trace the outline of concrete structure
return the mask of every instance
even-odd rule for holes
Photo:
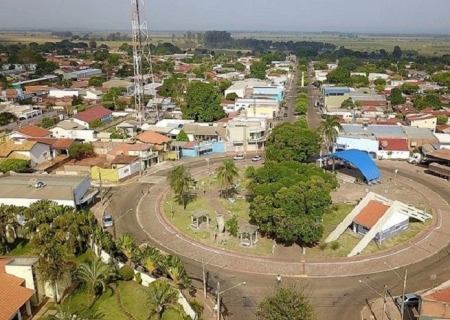
[[[386,80],[389,79],[389,75],[384,73],[369,73],[368,77],[369,81],[373,81],[377,79],[382,79]]]
[[[341,151],[351,149],[355,149],[360,150],[366,152],[373,158],[377,158],[377,154],[379,150],[379,143],[375,137],[371,136],[365,137],[343,136],[339,135],[336,139],[335,147],[335,151]]]
[[[405,118],[406,122],[409,126],[414,127],[430,129],[433,133],[435,131],[437,122],[437,117],[433,115],[429,114],[409,114],[405,116]]]
[[[231,151],[244,153],[248,151],[258,151],[264,149],[266,140],[270,131],[270,128],[265,118],[249,118],[239,117],[231,120],[226,124],[227,151]]]
[[[251,117],[273,119],[274,115],[278,113],[280,109],[280,102],[276,100],[270,99],[249,99],[241,98],[235,100],[234,106],[232,110],[223,108],[226,113],[232,112],[236,112],[240,110],[246,110],[246,116]]]
[[[52,128],[48,129],[51,131],[53,137],[58,138],[67,138],[74,139],[78,141],[85,141],[89,142],[96,141],[97,139],[95,131],[91,129],[87,129],[86,127],[81,125],[73,120],[66,120],[60,122]]]
[[[285,90],[284,86],[247,86],[246,91],[246,96],[250,97],[253,99],[257,99],[259,98],[276,100],[276,101],[280,102],[284,99],[285,95]]]
[[[85,111],[78,113],[73,116],[73,121],[88,129],[90,128],[91,124],[97,121],[104,123],[111,121],[113,117],[113,113],[111,110],[107,109],[100,105],[98,105],[90,108]]]
[[[235,93],[238,97],[243,98],[246,96],[246,91],[247,87],[252,87],[265,86],[269,85],[265,81],[257,79],[245,79],[247,80],[237,81],[231,86],[227,89],[225,90],[224,94],[225,98],[228,94],[233,93]]]
[[[80,94],[80,90],[78,89],[59,89],[53,88],[49,90],[49,92],[48,96],[51,97],[57,98],[70,97],[76,96],[77,98]]]
[[[379,146],[380,150],[378,152],[378,159],[390,159],[407,160],[410,156],[410,151],[407,139],[393,139],[383,138],[379,140]]]
[[[89,193],[90,185],[90,180],[89,176],[74,176],[52,175],[12,174],[0,176],[0,204],[23,206],[27,207],[38,200],[47,199],[66,206],[77,207],[91,201],[96,192],[94,191]],[[46,186],[41,188],[36,188],[35,184],[39,181],[45,182]]]
[[[333,109],[340,108],[342,103],[350,97],[350,89],[347,87],[322,87],[321,90],[321,102],[326,109],[328,110]]]
[[[446,281],[440,285],[425,292],[420,295],[419,314],[418,320],[443,319],[450,319],[450,281]]]
[[[28,141],[22,138],[8,141],[0,144],[0,160],[11,159],[16,159],[29,161],[29,166],[33,168],[40,163],[44,161],[48,160],[52,158],[52,152],[50,146],[36,141]]]
[[[30,119],[31,118],[42,114],[42,110],[40,109],[36,109],[31,105],[20,105],[10,104],[1,109],[1,112],[8,112],[12,113],[20,120]]]
[[[77,80],[88,78],[90,78],[94,76],[98,76],[102,75],[102,70],[100,69],[85,69],[83,70],[75,71],[62,74],[64,79]]]

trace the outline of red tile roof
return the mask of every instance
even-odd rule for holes
[[[23,127],[16,130],[18,132],[29,137],[49,137],[51,134],[52,133],[48,130],[35,125],[30,125]]]
[[[54,148],[57,149],[65,149],[70,147],[75,141],[75,139],[63,138],[29,138],[26,140],[31,141],[35,141],[39,142],[43,144],[50,145]]]
[[[428,300],[433,300],[437,301],[450,303],[450,288],[444,288],[446,289],[439,290],[430,294],[424,297]]]
[[[33,296],[34,292],[33,290],[26,288],[22,285],[25,280],[8,274],[5,271],[4,266],[9,263],[13,259],[6,257],[0,257],[0,316],[0,320],[6,320],[11,319],[14,314]]]
[[[109,116],[113,113],[112,112],[111,110],[107,109],[100,105],[98,105],[92,107],[85,111],[79,113],[73,116],[73,118],[89,123],[90,123],[96,120],[100,120],[105,117]]]
[[[379,139],[379,145],[382,150],[393,151],[409,151],[409,148],[407,139],[397,139],[393,138],[391,139],[386,139],[382,138],[384,139]]]
[[[167,137],[153,131],[149,130],[148,130],[136,136],[136,140],[137,139],[145,143],[159,144],[163,144],[168,142],[172,140],[168,138]]]
[[[372,228],[390,207],[388,206],[376,201],[372,200],[368,202],[368,203],[353,220],[354,223],[364,226],[368,228]]]
[[[150,150],[151,146],[147,144],[143,143],[130,144],[128,143],[124,143],[114,148],[107,154],[111,155],[116,156],[120,154],[127,156],[129,155],[129,151],[141,151]]]

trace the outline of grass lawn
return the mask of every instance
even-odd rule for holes
[[[120,291],[123,307],[129,312],[138,320],[147,320],[150,308],[146,305],[147,295],[143,286],[133,281],[125,282],[120,280],[117,284]],[[127,319],[127,316],[120,310],[115,292],[109,288],[104,294],[97,299],[91,307],[92,309],[104,314],[104,320],[108,320]],[[88,308],[93,298],[86,292],[88,291],[81,285],[62,303],[67,306],[72,310],[80,310]],[[167,320],[177,320],[182,319],[177,313],[168,311],[163,315],[162,319]]]
[[[229,199],[220,198],[220,203],[224,208],[226,210],[231,212],[239,218],[239,220],[249,221],[250,217],[249,216],[249,206],[250,206],[249,202],[244,199],[236,199],[235,203],[230,203]]]

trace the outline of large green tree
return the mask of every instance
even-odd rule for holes
[[[182,203],[184,208],[186,207],[187,194],[193,184],[194,180],[191,174],[189,169],[182,165],[179,165],[170,170],[167,176],[167,180],[172,190],[180,203]]]
[[[1,162],[0,163],[0,171],[4,173],[12,171],[18,173],[26,171],[29,166],[29,161],[20,159],[7,159]]]
[[[69,154],[71,158],[78,160],[80,160],[84,158],[90,157],[94,155],[93,145],[90,143],[78,143],[78,142],[72,144],[69,149]]]
[[[397,88],[393,88],[388,98],[388,99],[391,103],[393,106],[402,104],[406,102],[406,98],[404,96],[403,98],[402,92],[401,90]]]
[[[217,91],[213,85],[209,83],[205,83],[198,81],[193,81],[188,85],[185,99],[186,105],[182,110],[184,118],[194,120],[198,122],[211,122],[222,118],[226,115],[220,104],[221,99]]]
[[[250,67],[250,77],[253,78],[261,79],[262,80],[266,78],[266,71],[267,67],[265,62],[263,61],[253,61]]]
[[[342,66],[338,66],[337,68],[333,70],[328,73],[327,78],[328,83],[344,85],[349,83],[351,81],[350,72],[348,68]]]
[[[176,137],[176,141],[190,142],[188,141],[190,141],[188,136],[185,132],[184,130],[181,130],[177,136]]]
[[[113,270],[110,265],[105,264],[98,259],[94,259],[93,261],[82,263],[78,266],[76,273],[78,279],[85,283],[87,287],[89,292],[94,299],[97,295],[101,295],[106,289],[109,282],[114,274]]]
[[[419,95],[415,96],[413,103],[414,107],[418,110],[421,110],[430,107],[434,110],[438,110],[442,108],[442,103],[438,95],[434,93],[430,93],[423,96],[419,96]]]
[[[314,310],[306,295],[294,287],[278,287],[274,293],[264,298],[258,305],[258,309],[256,315],[258,320],[312,320],[316,319]]]
[[[250,205],[250,217],[260,228],[261,232],[281,242],[305,244],[313,244],[318,242],[323,234],[322,217],[331,204],[330,192],[338,186],[336,177],[313,165],[299,163],[294,161],[278,163],[269,161],[265,166],[247,175],[251,180],[251,189],[253,193],[253,198]]]
[[[275,127],[272,132],[267,141],[265,153],[267,158],[265,159],[279,162],[292,160],[294,161],[303,162],[320,151],[321,138],[317,131],[305,128],[295,123],[287,123],[287,122]]]

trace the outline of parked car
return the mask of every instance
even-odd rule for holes
[[[241,160],[245,159],[245,158],[244,154],[238,154],[234,156],[233,159],[236,160]]]
[[[104,214],[106,215],[103,215],[103,227],[106,228],[111,227],[115,224],[114,223],[112,215],[108,214]]]
[[[259,155],[255,155],[252,159],[252,161],[256,162],[261,160],[263,158]]]
[[[405,308],[409,308],[418,307],[420,298],[418,295],[411,293],[407,294],[404,295],[406,296],[400,296],[395,299],[396,303],[400,308],[404,299],[404,304]]]
[[[46,186],[46,183],[42,181],[37,181],[34,185],[35,188],[42,188]]]

